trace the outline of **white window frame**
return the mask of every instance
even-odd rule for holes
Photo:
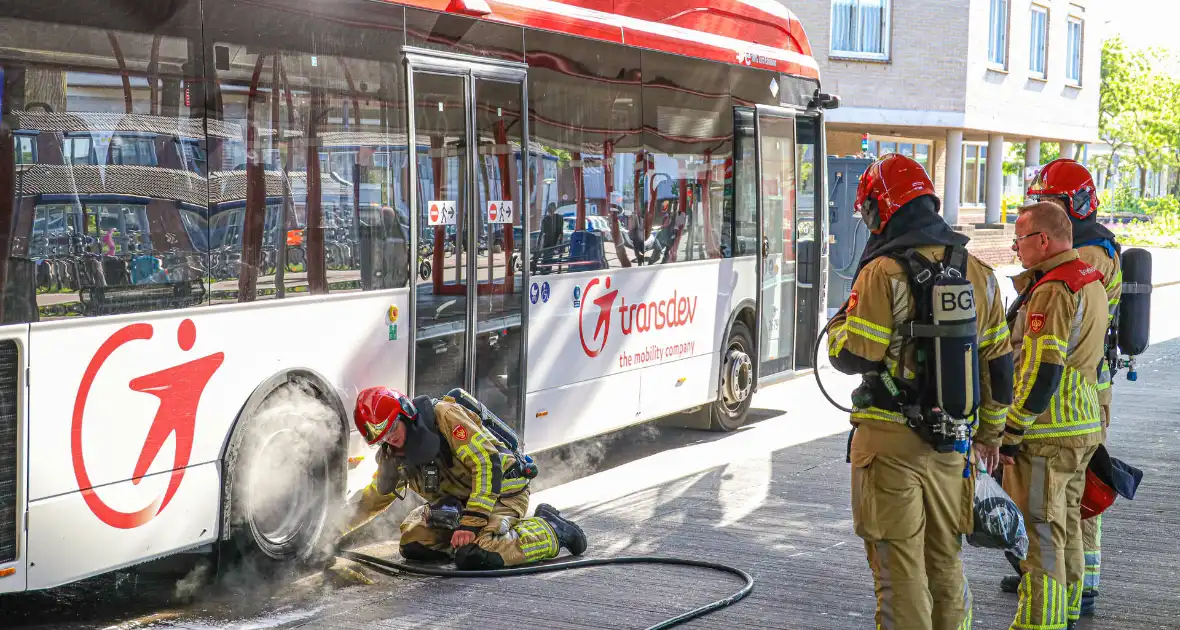
[[[1029,19],[1030,28],[1029,33],[1029,65],[1028,69],[1031,77],[1038,80],[1047,80],[1049,73],[1049,47],[1051,30],[1050,26],[1051,22],[1051,12],[1050,7],[1036,3],[1030,4]],[[1044,44],[1042,49],[1044,58],[1044,66],[1042,71],[1038,72],[1032,68],[1033,54],[1033,45],[1032,13],[1040,11],[1044,13]]]
[[[1065,80],[1067,85],[1075,87],[1081,87],[1084,73],[1085,58],[1084,54],[1085,36],[1085,18],[1072,11],[1067,17],[1066,38],[1066,73]],[[1074,62],[1074,58],[1070,58],[1069,52],[1073,42],[1070,36],[1071,27],[1075,22],[1078,26],[1079,35],[1075,52],[1076,56],[1077,78],[1069,76],[1070,69]]]
[[[883,6],[882,11],[882,29],[881,33],[882,45],[882,53],[840,50],[835,47],[836,38],[835,27],[836,23],[833,13],[837,3],[842,0],[831,0],[829,11],[829,58],[874,61],[889,61],[891,50],[891,13],[893,0],[880,0]],[[856,3],[862,0],[845,0],[843,1]]]
[[[961,167],[960,180],[960,203],[962,207],[979,208],[986,206],[986,198],[982,202],[977,200],[986,197],[986,161],[989,157],[980,158],[980,154],[988,150],[988,143],[977,141],[964,141],[960,158]],[[976,192],[975,199],[969,200],[964,200],[967,189],[968,168],[966,154],[969,148],[975,148],[976,152],[975,164],[973,169],[976,186]]]
[[[987,60],[989,69],[1007,71],[1009,67],[1011,42],[1011,21],[1012,5],[1011,0],[989,0],[989,31]],[[1004,22],[1000,31],[1002,38],[1002,48],[1000,52],[1002,56],[1002,61],[996,61],[993,57],[992,46],[995,26],[993,22],[993,16],[992,11],[997,5],[1004,6]]]

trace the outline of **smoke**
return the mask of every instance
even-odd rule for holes
[[[202,558],[186,576],[177,582],[173,590],[173,598],[180,602],[189,602],[197,598],[203,591],[213,573],[213,564],[207,559]]]
[[[537,457],[541,475],[531,485],[535,492],[588,476],[612,467],[629,456],[643,451],[645,447],[659,438],[662,429],[654,423],[645,423],[546,451]]]
[[[318,503],[319,493],[333,493],[327,482],[330,467],[339,465],[334,447],[339,436],[340,420],[334,410],[318,398],[308,385],[298,382],[284,385],[271,394],[249,420],[241,444],[242,448],[235,454],[249,458],[235,462],[246,473],[235,496],[237,524],[244,523],[247,516],[252,516],[256,526],[279,533],[284,527],[300,527],[289,520],[301,516],[298,512],[301,506]],[[321,528],[324,523],[303,523],[302,527]],[[329,502],[339,501],[337,496],[328,496]],[[319,514],[305,514],[314,519]]]
[[[223,541],[218,560],[216,587],[210,594],[227,595],[237,598],[276,594],[301,574],[316,570],[302,558],[305,564],[273,561],[257,551],[238,556],[243,546],[239,541],[261,536],[273,541],[291,540],[289,544],[304,550],[310,541],[334,536],[335,521],[343,500],[343,486],[330,483],[333,474],[343,474],[343,455],[337,447],[341,420],[331,407],[316,397],[316,392],[304,382],[291,382],[273,391],[256,411],[241,420],[225,457],[228,513],[221,524],[229,529],[231,540]],[[175,599],[188,602],[204,594],[214,574],[213,564],[207,561],[199,563],[173,586]],[[327,513],[321,508],[327,501]]]

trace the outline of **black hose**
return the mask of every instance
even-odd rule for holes
[[[738,602],[750,594],[753,590],[754,580],[748,573],[737,568],[710,562],[667,557],[643,556],[583,559],[503,569],[465,571],[419,566],[396,562],[353,551],[339,551],[339,556],[362,564],[387,574],[397,571],[437,577],[466,578],[490,578],[529,575],[596,566],[630,564],[661,564],[700,567],[736,575],[745,581],[744,587],[732,595],[697,608],[649,627],[645,630],[664,630],[705,615]]]
[[[813,350],[812,365],[815,366],[813,370],[814,377],[821,392],[830,403],[838,409],[847,413],[853,413],[853,409],[842,406],[832,398],[824,387],[819,375],[819,366],[818,359],[821,340],[828,332],[835,318],[834,316],[821,330],[816,339]],[[837,314],[843,313],[847,306],[846,302]]]

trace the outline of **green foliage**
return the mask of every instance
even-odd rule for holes
[[[1173,212],[1166,214],[1160,214],[1152,217],[1150,221],[1132,223],[1112,227],[1119,240],[1125,246],[1138,246],[1180,248],[1180,213]]]
[[[1180,81],[1159,69],[1167,66],[1168,52],[1161,49],[1130,50],[1119,37],[1105,41],[1102,52],[1099,114],[1099,134],[1121,158],[1123,164],[1139,172],[1141,185],[1147,170],[1160,170],[1167,165],[1180,166]],[[1107,160],[1103,165],[1109,169],[1111,165]]]
[[[1120,186],[1113,191],[1107,190],[1101,191],[1099,195],[1099,209],[1100,215],[1123,215],[1127,214],[1150,215],[1154,218],[1162,216],[1180,216],[1180,200],[1172,196],[1166,196],[1148,199],[1138,197],[1135,191],[1128,186]]]
[[[1026,143],[1015,143],[1009,147],[1008,153],[1005,164],[1005,174],[1015,174],[1022,171],[1025,165],[1026,147]],[[1040,145],[1039,159],[1038,164],[1045,164],[1060,157],[1060,147],[1058,143],[1054,142],[1042,142]]]

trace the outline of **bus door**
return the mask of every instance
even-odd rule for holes
[[[796,267],[795,255],[796,169],[796,122],[794,112],[785,108],[758,105],[755,118],[755,134],[758,227],[761,246],[758,276],[758,366],[759,384],[764,385],[778,380],[795,369]]]
[[[524,277],[525,243],[516,234],[528,234],[523,223],[527,173],[520,169],[516,157],[527,137],[525,65],[406,48],[411,144],[424,159],[411,160],[411,179],[415,181],[412,215],[417,219],[418,259],[417,289],[413,293],[414,337],[410,391],[438,397],[455,387],[464,387],[518,432],[522,427],[525,339],[523,305],[528,296]]]

